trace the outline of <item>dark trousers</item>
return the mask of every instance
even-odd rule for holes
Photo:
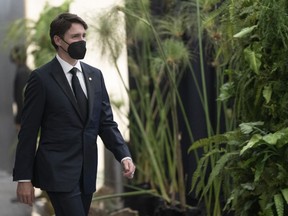
[[[55,216],[86,216],[88,215],[91,202],[93,194],[86,194],[82,193],[81,189],[78,185],[73,191],[69,192],[47,192],[55,212]]]

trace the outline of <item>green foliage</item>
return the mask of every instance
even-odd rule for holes
[[[274,195],[274,201],[276,209],[277,215],[280,216],[284,216],[284,202],[283,198],[281,194],[278,194]]]
[[[287,191],[288,165],[287,148],[288,144],[287,140],[288,132],[288,127],[274,133],[264,132],[264,125],[258,122],[251,122],[249,123],[242,123],[242,130],[235,130],[222,135],[219,135],[197,141],[194,144],[197,148],[205,146],[210,147],[210,151],[201,159],[196,172],[195,172],[192,184],[196,189],[197,193],[201,191],[201,198],[212,186],[214,181],[224,181],[228,176],[232,181],[232,191],[227,194],[227,203],[225,208],[229,210],[234,210],[236,215],[269,215],[268,212],[276,212],[270,215],[284,215],[284,205],[287,205]],[[216,161],[216,165],[209,175],[208,181],[203,184],[204,180],[200,177],[206,173],[202,170],[204,162],[215,156],[215,152],[221,154]],[[237,139],[238,143],[234,143]],[[213,145],[210,145],[212,140]],[[217,137],[223,137],[220,139]]]
[[[198,72],[194,72],[192,68],[194,61],[191,45],[197,38],[196,11],[196,4],[194,0],[181,2],[173,0],[162,3],[163,15],[153,14],[150,9],[150,0],[126,0],[124,6],[118,6],[98,17],[100,24],[93,27],[97,36],[97,40],[102,41],[102,50],[107,51],[125,86],[130,100],[129,126],[130,132],[130,146],[134,154],[134,160],[138,169],[135,179],[138,183],[148,182],[161,198],[171,205],[179,204],[184,209],[186,205],[185,194],[186,196],[185,181],[183,171],[181,147],[181,132],[179,128],[179,112],[184,120],[189,134],[191,144],[193,137],[178,89],[179,82],[187,71],[195,77]],[[117,61],[119,57],[115,51],[122,39],[115,40],[119,34],[117,22],[123,17],[123,12],[125,16],[126,30],[126,42],[128,53],[128,64],[130,76],[134,87],[129,89],[120,73]],[[195,78],[195,84],[198,88],[199,95],[202,100],[203,108],[208,106],[206,92],[199,88],[200,84]],[[207,122],[210,122],[210,115],[206,113]],[[203,89],[206,89],[205,81],[202,81]],[[202,75],[206,73],[202,70]]]
[[[34,61],[35,67],[38,67],[46,63],[48,59],[52,59],[55,55],[55,48],[51,45],[49,33],[49,28],[50,24],[55,17],[60,13],[69,11],[69,6],[72,0],[66,0],[63,4],[58,7],[52,7],[47,2],[39,16],[39,19],[35,21],[25,18],[16,20],[9,26],[4,42],[5,45],[12,44],[17,44],[24,40],[27,47],[29,47],[28,51],[32,54]]]
[[[39,18],[36,22],[33,28],[33,33],[31,36],[31,43],[29,44],[33,44],[34,49],[32,50],[32,54],[34,57],[35,66],[38,67],[46,63],[48,59],[52,59],[55,55],[55,49],[51,44],[51,42],[49,34],[49,28],[50,24],[52,21],[58,14],[69,11],[69,6],[71,2],[71,0],[66,0],[63,4],[58,7],[53,7],[48,4],[46,4],[43,10],[40,14]]]
[[[255,215],[288,215],[284,206],[287,206],[286,183],[288,169],[287,164],[287,122],[288,112],[287,77],[288,2],[284,0],[247,0],[231,1],[203,0],[201,13],[203,29],[207,34],[213,44],[214,52],[214,65],[217,73],[225,75],[225,82],[220,89],[218,100],[226,103],[230,107],[224,111],[230,112],[233,123],[224,135],[211,136],[193,143],[191,149],[202,147],[205,152],[199,163],[193,179],[192,184],[201,197],[215,192],[215,183],[219,186],[219,180],[223,184],[222,189],[227,200],[225,209],[235,211],[236,215],[246,216]],[[205,201],[209,214],[219,216],[219,211],[209,208],[209,201]],[[202,166],[210,163],[212,167],[211,173],[207,175],[207,169]],[[220,144],[214,140],[219,137],[225,137]],[[211,202],[219,199],[216,192]],[[209,175],[208,182],[203,176]],[[231,154],[235,156],[228,160]]]

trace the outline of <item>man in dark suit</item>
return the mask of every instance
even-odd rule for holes
[[[97,136],[99,135],[108,149],[113,153],[115,157],[123,165],[123,175],[128,178],[133,178],[135,168],[128,148],[122,137],[114,120],[108,96],[101,71],[78,60],[84,58],[86,50],[85,36],[88,26],[81,18],[74,14],[64,13],[54,19],[50,26],[50,33],[51,41],[57,52],[56,57],[48,63],[32,72],[29,78],[25,92],[24,107],[22,115],[21,129],[18,136],[19,140],[17,147],[13,177],[13,181],[18,181],[17,190],[17,196],[21,202],[32,205],[34,198],[34,187],[38,187],[47,192],[57,216],[87,216],[91,202],[92,195],[95,190],[97,167]],[[36,144],[39,136],[39,145]]]

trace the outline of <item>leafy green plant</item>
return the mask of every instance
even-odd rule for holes
[[[180,205],[185,210],[186,202],[186,192],[182,161],[182,154],[187,154],[181,152],[181,132],[179,128],[179,113],[186,126],[189,139],[189,143],[193,144],[194,139],[186,113],[181,97],[178,91],[178,86],[185,73],[190,73],[193,78],[191,85],[195,85],[204,113],[206,128],[202,128],[210,136],[220,133],[220,122],[224,119],[228,128],[233,128],[233,116],[229,115],[226,100],[219,100],[216,107],[217,111],[216,126],[212,127],[208,95],[206,81],[207,72],[205,68],[206,61],[205,56],[207,50],[211,45],[207,37],[208,27],[202,24],[202,12],[207,13],[209,6],[207,1],[194,0],[184,1],[163,1],[161,9],[164,14],[152,14],[151,9],[151,1],[147,0],[140,1],[126,1],[124,6],[117,6],[99,18],[100,24],[93,29],[97,36],[97,40],[102,42],[102,52],[109,55],[125,87],[130,100],[130,112],[129,116],[130,138],[129,142],[135,154],[135,161],[138,169],[136,179],[137,183],[148,182],[155,191],[154,195],[162,197],[170,205],[177,205],[180,201]],[[125,42],[128,50],[128,62],[132,88],[126,86],[124,79],[121,75],[117,60]],[[213,181],[213,190],[203,195],[208,210],[214,208],[216,212],[221,212],[220,201],[212,198],[221,194],[221,182]],[[216,92],[224,82],[225,73],[221,73],[222,68],[215,67],[217,73],[216,82]],[[224,89],[226,89],[225,99],[229,99],[231,95],[230,91],[234,86],[228,83],[221,93],[224,97]],[[117,28],[123,18],[123,13],[125,17],[126,29],[126,35]],[[219,155],[213,155],[209,164],[213,168]],[[198,57],[200,62],[200,69],[195,72],[194,65]],[[195,51],[191,44],[195,44],[200,50]],[[198,154],[195,150],[192,155],[198,160]]]
[[[69,6],[72,0],[66,0],[63,4],[57,7],[54,7],[46,3],[43,10],[40,14],[39,19],[35,21],[27,18],[23,18],[16,20],[11,24],[7,30],[7,33],[4,40],[3,45],[8,46],[6,45],[12,44],[25,43],[28,48],[29,54],[32,54],[34,62],[34,67],[38,67],[42,65],[47,62],[47,59],[52,59],[55,55],[55,50],[50,41],[49,30],[49,26],[53,18],[59,14],[63,12],[69,12]]]
[[[231,121],[226,123],[228,133],[221,135],[211,136],[193,143],[190,149],[196,149],[198,144],[205,152],[199,163],[193,179],[193,187],[201,198],[206,195],[213,194],[211,200],[205,200],[207,204],[220,200],[220,193],[214,193],[215,189],[214,183],[221,186],[225,200],[228,199],[227,209],[235,210],[236,215],[283,215],[283,206],[287,205],[285,198],[287,185],[282,181],[287,177],[286,156],[286,146],[285,139],[287,131],[287,93],[286,89],[287,77],[287,65],[286,61],[288,32],[287,25],[287,2],[262,0],[218,1],[209,0],[203,1],[202,20],[201,24],[213,44],[214,52],[214,65],[217,73],[224,74],[225,83],[220,88],[218,100],[223,101],[224,110],[231,117]],[[210,215],[222,215],[218,209],[206,208]],[[206,167],[212,163],[211,173],[207,173]],[[263,126],[255,124],[251,122],[263,122]],[[207,175],[211,176],[206,180]]]
[[[179,204],[184,210],[186,206],[186,192],[182,161],[181,142],[181,132],[179,128],[179,111],[184,121],[188,131],[191,144],[193,141],[193,137],[182,101],[178,91],[178,86],[184,73],[192,73],[204,109],[208,109],[205,81],[205,74],[202,67],[202,90],[195,76],[193,68],[193,53],[189,47],[192,41],[197,40],[198,27],[196,21],[196,14],[190,14],[197,9],[195,1],[183,2],[171,1],[164,6],[164,15],[152,15],[150,1],[146,0],[139,1],[126,1],[124,6],[117,6],[100,16],[98,26],[92,26],[92,31],[96,32],[97,40],[102,42],[102,53],[109,54],[130,99],[130,112],[129,116],[130,124],[130,144],[135,154],[135,161],[137,168],[136,182],[140,183],[148,182],[155,191],[154,195],[159,196],[169,204],[175,206]],[[117,60],[125,39],[128,51],[128,64],[132,88],[126,86],[125,81],[120,72]],[[125,14],[126,30],[126,38],[123,38],[123,34],[118,28]],[[209,112],[206,110],[207,126],[212,134]],[[188,41],[184,38],[184,34],[191,35]]]
[[[287,196],[288,188],[287,179],[288,175],[287,154],[287,150],[288,127],[273,133],[266,131],[263,122],[251,122],[249,123],[241,123],[238,129],[227,133],[196,141],[190,149],[190,150],[211,145],[212,149],[202,158],[197,170],[194,175],[192,185],[201,196],[207,192],[216,179],[223,181],[229,179],[233,182],[231,190],[227,195],[227,201],[225,209],[234,211],[236,215],[246,216],[253,215],[284,215],[284,206],[288,204]],[[203,188],[198,179],[206,175],[202,171],[205,160],[208,160],[211,155],[220,153],[221,157],[217,160],[216,165],[210,174],[207,183]]]

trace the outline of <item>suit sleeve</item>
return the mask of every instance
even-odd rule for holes
[[[24,96],[24,105],[22,114],[21,127],[18,137],[18,143],[16,151],[14,168],[13,173],[13,181],[28,179],[32,180],[33,174],[33,170],[35,153],[37,145],[37,140],[40,127],[42,119],[43,112],[45,104],[45,91],[40,78],[37,72],[32,72],[27,83]]]
[[[118,127],[117,123],[113,120],[113,115],[110,103],[109,97],[107,92],[102,74],[101,75],[102,99],[102,107],[101,114],[99,131],[99,135],[101,138],[106,148],[110,150],[114,155],[116,159],[120,162],[124,157],[131,157],[131,155],[127,145],[122,136],[118,128]]]

